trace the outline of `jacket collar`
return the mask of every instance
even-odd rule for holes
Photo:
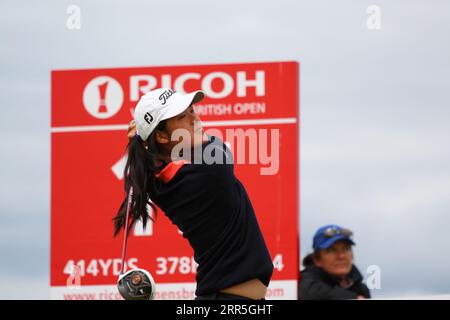
[[[323,279],[333,284],[338,285],[340,284],[341,280],[339,277],[333,276],[324,271],[323,269],[315,266],[310,266],[311,270],[316,273]],[[364,280],[361,274],[354,264],[353,266],[352,264],[352,268],[349,274],[348,273],[348,277],[354,285]]]
[[[183,159],[181,160],[176,160],[171,162],[164,167],[159,173],[155,174],[156,178],[161,180],[165,183],[167,183],[173,179],[177,172],[181,169],[183,165],[189,163],[189,161]]]

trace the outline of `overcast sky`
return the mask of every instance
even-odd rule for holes
[[[310,251],[312,236],[317,228],[328,223],[341,224],[355,230],[355,262],[364,274],[368,265],[378,265],[381,271],[381,289],[373,291],[374,297],[450,293],[450,258],[448,254],[450,217],[450,93],[450,2],[446,1],[252,1],[115,1],[0,1],[0,108],[1,157],[0,178],[0,298],[47,298],[49,294],[50,152],[50,70],[63,69],[296,60],[301,63],[301,134],[300,223],[302,256]],[[81,30],[66,29],[67,7],[73,3],[81,8]],[[368,30],[366,9],[375,3],[381,9],[381,30]]]

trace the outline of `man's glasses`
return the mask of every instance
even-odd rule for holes
[[[339,229],[335,227],[332,227],[325,229],[324,233],[323,233],[325,237],[329,238],[333,237],[337,235],[343,235],[347,237],[352,237],[353,233],[351,230],[347,229]]]

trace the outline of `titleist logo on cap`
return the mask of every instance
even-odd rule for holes
[[[168,98],[173,95],[174,92],[173,91],[169,89],[169,90],[164,91],[159,97],[160,98],[158,99],[163,101],[162,104],[163,106],[166,103]]]

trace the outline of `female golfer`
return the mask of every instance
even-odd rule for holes
[[[146,209],[148,203],[156,213],[155,203],[180,230],[193,248],[195,260],[198,264],[196,279],[196,299],[264,299],[273,271],[273,264],[259,226],[251,203],[243,185],[234,175],[232,155],[229,149],[218,137],[206,135],[202,129],[200,120],[192,106],[203,99],[204,95],[202,91],[196,91],[185,95],[165,88],[161,88],[149,92],[142,96],[135,109],[134,118],[128,129],[128,158],[125,169],[125,198],[115,218],[115,236],[125,226],[126,200],[131,186],[133,190],[133,197],[131,209],[131,226],[140,219],[145,225],[150,217]]]

